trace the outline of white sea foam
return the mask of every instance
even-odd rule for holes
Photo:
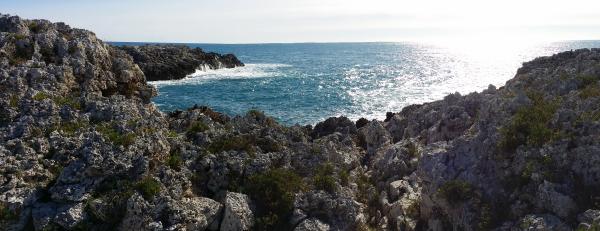
[[[242,67],[217,69],[215,70],[204,67],[199,68],[195,73],[189,75],[182,79],[176,80],[149,81],[149,83],[155,86],[178,85],[199,84],[208,81],[227,79],[241,79],[264,78],[280,76],[281,72],[277,69],[291,66],[286,64],[246,64]]]

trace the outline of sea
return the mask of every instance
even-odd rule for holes
[[[600,47],[600,41],[570,41],[516,44],[499,41],[479,41],[467,43],[443,44],[406,42],[340,43],[237,44],[182,44],[192,47],[198,47],[208,52],[234,53],[246,66],[230,69],[198,71],[181,80],[155,81],[148,82],[156,87],[159,93],[152,101],[163,111],[183,110],[194,105],[205,105],[232,116],[243,114],[251,109],[260,110],[284,124],[313,125],[329,117],[346,116],[353,120],[361,118],[374,119],[384,119],[387,112],[398,112],[405,106],[442,99],[446,95],[457,92],[464,94],[486,90],[490,84],[499,87],[513,77],[522,63],[540,56],[547,56],[558,52],[584,48]],[[113,42],[114,45],[142,45],[147,43]]]

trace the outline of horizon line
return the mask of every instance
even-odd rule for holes
[[[210,42],[170,42],[162,41],[158,42],[154,41],[117,41],[107,40],[104,42],[111,43],[129,43],[152,44],[195,44],[218,45],[259,45],[300,44],[347,44],[370,43],[409,43],[426,44],[437,43],[434,41],[428,40],[418,41],[414,40],[394,41],[324,41],[320,42],[312,41],[285,42],[256,42],[232,43],[224,42],[226,43]],[[568,42],[575,42],[577,41],[581,42],[590,41],[600,41],[600,38],[596,38],[592,39],[568,39],[552,40],[536,41],[539,43],[545,43]],[[436,42],[441,43],[441,40]]]

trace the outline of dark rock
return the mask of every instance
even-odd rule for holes
[[[331,117],[324,121],[317,124],[313,129],[311,134],[313,138],[317,138],[321,137],[338,132],[345,134],[355,134],[357,130],[355,125],[349,118],[342,116],[340,117]]]
[[[216,53],[207,53],[199,48],[192,48],[182,45],[144,45],[142,46],[123,46],[114,48],[122,50],[133,57],[134,62],[140,67],[149,81],[181,79],[194,72],[199,69],[202,70],[239,67],[245,65],[232,54],[221,55]]]
[[[359,129],[364,126],[368,124],[369,122],[370,121],[364,118],[360,118],[360,119],[356,121],[356,128]]]

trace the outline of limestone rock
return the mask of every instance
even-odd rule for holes
[[[299,224],[294,230],[295,231],[326,231],[330,230],[330,228],[327,224],[320,221],[320,220],[313,218],[309,218],[311,219],[306,219]]]
[[[250,230],[254,225],[254,220],[252,208],[252,203],[249,197],[243,194],[231,192],[227,192],[225,199],[223,219],[221,223],[220,230],[222,231],[245,230]]]
[[[223,209],[223,205],[209,198],[185,198],[180,202],[176,202],[171,206],[170,211],[169,223],[172,224],[171,228],[179,230],[205,230],[214,222],[218,222]]]

